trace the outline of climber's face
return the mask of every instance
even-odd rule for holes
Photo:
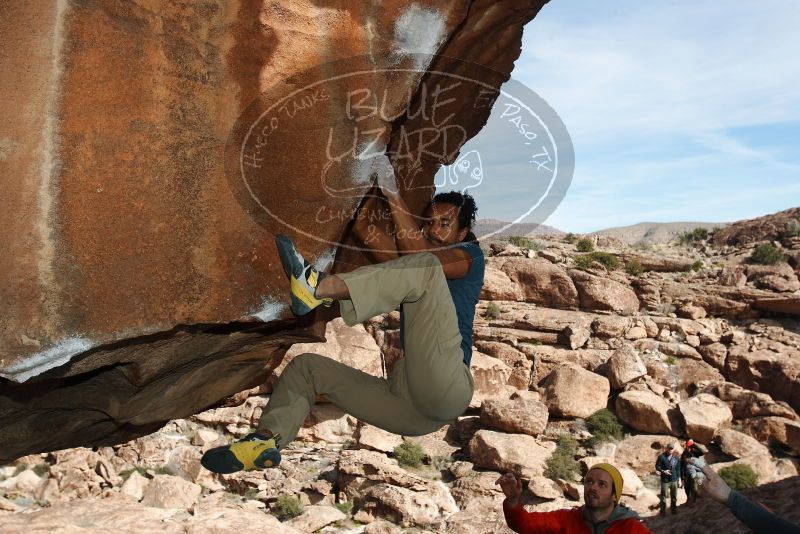
[[[458,207],[448,203],[434,203],[429,206],[425,213],[426,219],[423,229],[426,236],[433,246],[438,247],[448,246],[459,242],[464,239],[468,232],[467,228],[460,228],[458,217]]]
[[[615,504],[615,497],[613,481],[610,475],[602,469],[591,469],[586,475],[584,482],[584,499],[587,507],[597,509],[604,509]]]

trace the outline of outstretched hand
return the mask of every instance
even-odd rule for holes
[[[511,501],[517,501],[521,495],[522,491],[522,485],[520,480],[512,473],[506,473],[497,479],[495,484],[500,485],[501,489],[507,498]]]
[[[706,479],[700,478],[696,479],[698,493],[703,496],[709,497],[723,504],[726,504],[731,491],[730,487],[726,483],[710,466],[705,465],[701,468]]]

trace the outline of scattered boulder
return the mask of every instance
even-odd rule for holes
[[[542,476],[532,477],[528,485],[528,490],[534,495],[540,498],[551,500],[563,497],[563,491],[557,482]]]
[[[564,269],[545,260],[539,259],[509,258],[503,262],[500,268],[514,282],[518,285],[521,291],[523,300],[552,308],[567,309],[577,309],[579,304],[578,293],[573,282]]]
[[[24,493],[31,495],[35,495],[39,490],[43,484],[44,480],[30,469],[25,469],[18,474],[0,482],[0,489],[5,490],[9,490]]]
[[[749,390],[768,392],[774,399],[786,401],[795,411],[800,410],[800,349],[778,343],[773,343],[764,348],[752,347],[742,344],[729,347],[726,361],[725,374],[729,380]]]
[[[141,502],[146,506],[161,508],[179,508],[183,509],[191,507],[198,499],[203,490],[200,485],[192,483],[180,477],[171,475],[156,475],[145,488]]]
[[[607,376],[612,388],[616,390],[623,389],[626,384],[633,381],[646,374],[647,370],[637,351],[628,345],[626,345],[614,352],[607,362]]]
[[[744,287],[747,282],[747,278],[744,267],[736,265],[738,266],[725,266],[719,274],[718,281],[721,285],[731,287]]]
[[[671,405],[663,398],[650,391],[629,390],[622,393],[616,399],[616,413],[618,418],[627,425],[641,432],[671,434],[673,430],[668,413]]]
[[[523,252],[521,248],[511,243],[491,243],[489,248],[493,256],[524,256]]]
[[[364,528],[364,534],[401,534],[403,529],[391,522],[380,518],[376,518]]]
[[[695,320],[700,319],[706,317],[707,313],[705,309],[699,306],[692,304],[686,304],[677,308],[676,312],[679,317],[686,318]]]
[[[674,258],[663,256],[646,255],[624,254],[623,258],[625,262],[636,261],[640,264],[645,271],[666,272],[685,272],[690,270],[692,261],[682,258]]]
[[[127,495],[138,501],[142,500],[146,488],[150,481],[145,477],[141,475],[138,471],[134,470],[125,481],[121,487],[120,490],[122,494]]]
[[[376,517],[391,517],[394,523],[404,526],[425,526],[430,525],[441,519],[443,514],[449,515],[458,511],[458,507],[441,482],[432,484],[439,487],[439,492],[423,491],[417,491],[384,483],[380,483],[367,489],[363,496],[362,509]],[[435,498],[447,494],[447,499]]]
[[[343,444],[353,439],[357,423],[356,419],[333,404],[324,403],[313,405],[310,412],[298,433],[298,439],[306,441],[333,443]]]
[[[584,349],[572,350],[544,345],[535,345],[519,343],[518,348],[533,361],[531,384],[540,384],[556,369],[564,364],[569,363],[591,371],[597,371],[613,354],[613,350],[599,349]]]
[[[735,458],[745,458],[758,455],[769,456],[769,449],[750,436],[741,432],[728,428],[719,431],[715,440],[720,446],[723,452]]]
[[[500,472],[512,472],[523,478],[530,478],[543,475],[545,462],[555,448],[555,444],[550,442],[541,443],[531,436],[522,434],[508,434],[484,430],[479,430],[473,437],[468,446],[469,457],[476,466],[485,468]]]
[[[389,458],[378,452],[363,450],[343,450],[340,454],[336,465],[339,485],[350,499],[358,496],[358,490],[365,486],[369,486],[378,483],[385,483],[417,490],[423,490],[426,486],[425,480],[402,469],[395,460]],[[371,483],[362,484],[365,479]]]
[[[777,416],[800,422],[800,416],[786,403],[782,401],[776,401],[766,393],[747,390],[736,384],[727,382],[706,385],[700,392],[710,393],[727,402],[731,408],[735,420],[741,420],[766,416]]]
[[[403,437],[396,434],[391,433],[377,427],[364,423],[360,423],[358,430],[358,436],[357,441],[360,447],[363,448],[386,453],[391,453],[395,448],[403,443]]]
[[[702,356],[703,360],[717,369],[724,369],[727,352],[727,347],[723,344],[719,342],[715,342],[709,344],[700,346],[697,350]]]
[[[611,315],[601,315],[594,318],[591,325],[592,330],[595,335],[608,338],[616,338],[624,336],[632,324],[632,319],[628,317],[623,317]]]
[[[472,372],[474,384],[474,395],[469,406],[478,408],[484,400],[490,398],[508,398],[516,389],[508,384],[513,369],[502,361],[473,350],[470,368]]]
[[[548,407],[540,401],[537,393],[525,391],[513,394],[509,400],[499,399],[487,399],[482,403],[480,411],[481,422],[486,426],[513,433],[519,433],[536,436],[545,430],[548,419]]]
[[[558,416],[587,418],[598,410],[606,407],[610,390],[610,385],[608,379],[573,364],[560,365],[550,373],[543,383],[545,391],[545,402],[550,412]]]
[[[783,417],[777,416],[767,416],[763,417],[756,417],[742,420],[741,423],[743,431],[763,443],[784,445],[800,453],[800,442],[796,442],[796,437],[800,432],[800,422]],[[794,436],[795,440],[790,445],[789,436]]]
[[[315,532],[330,524],[348,518],[345,514],[336,508],[329,506],[317,506],[313,505],[304,507],[302,514],[287,521],[286,524],[290,527],[302,532]]]
[[[485,267],[484,282],[479,297],[481,300],[500,301],[515,301],[522,300],[523,294],[518,285],[504,272],[488,263]]]
[[[474,464],[470,462],[464,461],[454,461],[448,468],[451,474],[456,478],[462,478],[471,475],[473,472]]]
[[[686,425],[685,429],[687,434],[700,443],[706,444],[713,440],[719,431],[729,426],[732,420],[732,412],[728,405],[723,401],[707,393],[701,393],[678,404]]]
[[[676,342],[661,342],[659,345],[659,351],[664,354],[678,358],[689,358],[698,360],[702,360],[701,354],[694,348],[687,344]]]
[[[800,289],[800,282],[793,268],[787,262],[779,262],[773,265],[765,265],[749,264],[746,268],[746,273],[748,281],[754,283],[758,288],[779,292],[793,292]]]
[[[530,387],[533,363],[528,359],[524,353],[506,343],[494,341],[476,340],[475,345],[478,351],[489,356],[499,359],[509,367],[511,371],[507,384],[521,390],[526,390]]]
[[[632,314],[639,310],[639,300],[634,291],[629,287],[611,279],[593,275],[582,271],[573,269],[569,271],[580,298],[580,308],[590,310],[610,311],[622,314]]]

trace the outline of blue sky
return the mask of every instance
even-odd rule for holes
[[[552,0],[525,29],[522,53],[511,76],[535,91],[554,108],[568,129],[575,151],[575,173],[566,197],[544,223],[566,231],[583,232],[647,221],[731,221],[757,216],[800,205],[800,11],[800,1],[710,1]],[[509,220],[509,206],[521,195],[508,184],[513,182],[514,166],[504,168],[502,181],[483,162],[486,172],[483,184],[471,190],[479,204],[479,217]],[[499,146],[488,127],[464,148],[480,147],[482,154]]]

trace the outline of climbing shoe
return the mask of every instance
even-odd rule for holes
[[[282,265],[285,272],[290,281],[291,311],[298,316],[305,315],[321,304],[327,307],[331,306],[333,302],[332,298],[317,299],[315,295],[315,290],[325,275],[319,272],[298,253],[290,237],[280,234],[276,238],[276,243]]]
[[[214,448],[207,451],[201,459],[201,465],[211,472],[226,474],[244,470],[262,469],[279,465],[281,456],[277,448],[277,442],[280,436],[267,437],[257,433],[251,433],[240,440],[229,445]]]

